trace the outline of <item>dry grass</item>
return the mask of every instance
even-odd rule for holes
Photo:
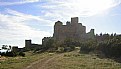
[[[110,59],[101,59],[95,56],[96,55],[86,54],[80,54],[76,51],[74,52],[69,52],[61,54],[45,53],[40,54],[36,54],[34,55],[30,53],[32,52],[27,52],[27,56],[25,57],[19,57],[9,58],[5,58],[4,61],[0,61],[0,69],[22,69],[26,67],[31,63],[38,60],[40,61],[36,64],[32,65],[33,69],[44,69],[42,68],[47,69],[121,69],[121,64],[114,61]],[[31,67],[28,69],[32,69]]]
[[[32,54],[32,52],[26,52],[26,56],[24,57],[4,57],[4,59],[2,60],[0,60],[0,69],[22,69],[26,67],[32,63],[40,59],[42,59],[46,56],[48,56],[47,53],[37,54]],[[1,56],[1,58],[2,58],[2,57]]]
[[[50,65],[47,66],[49,66],[48,69],[120,69],[121,68],[121,64],[114,61],[110,59],[101,59],[93,55],[85,54],[79,54],[71,53],[68,53],[64,54],[64,55],[60,57],[55,59]]]

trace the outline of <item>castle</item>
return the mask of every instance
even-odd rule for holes
[[[56,40],[56,42],[61,44],[61,42],[62,44],[65,40],[70,39],[73,41],[79,41],[79,42],[88,40],[89,39],[94,39],[95,38],[94,29],[91,29],[90,32],[86,33],[86,26],[83,26],[82,23],[77,23],[79,22],[78,17],[74,17],[70,19],[72,20],[70,22],[68,21],[67,20],[66,25],[62,25],[64,24],[60,21],[55,22],[54,29],[53,37],[44,37],[42,40],[42,45],[47,45],[46,44],[49,39],[54,39],[55,42]],[[31,40],[25,40],[25,48],[33,49],[36,48],[40,47],[41,45],[37,44],[33,44],[32,45]]]
[[[60,21],[55,22],[54,29],[54,33],[52,38],[57,42],[62,43],[60,42],[64,42],[64,40],[69,39],[76,41],[84,41],[88,39],[93,39],[95,35],[94,33],[94,29],[91,29],[90,32],[86,33],[86,26],[83,26],[82,23],[77,23],[79,22],[78,17],[73,17],[72,19],[71,17],[71,22],[67,21],[66,24],[67,25],[62,25],[64,24]],[[47,40],[51,38],[48,37],[44,37],[42,41],[42,44],[46,44]]]

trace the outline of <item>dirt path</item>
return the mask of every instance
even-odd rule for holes
[[[25,68],[26,69],[48,69],[48,65],[52,64],[52,63],[56,58],[60,58],[58,57],[64,55],[62,54],[57,54],[47,57],[43,58],[45,59],[41,59],[35,62],[34,62],[30,65]]]

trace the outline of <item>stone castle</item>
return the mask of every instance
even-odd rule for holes
[[[78,42],[83,41],[85,41],[89,39],[94,39],[95,38],[94,29],[91,29],[90,32],[86,33],[86,26],[83,26],[82,23],[77,23],[79,22],[78,17],[74,17],[70,19],[72,20],[70,22],[68,21],[67,20],[66,25],[62,25],[64,24],[60,21],[55,22],[54,28],[54,32],[53,37],[44,37],[42,40],[42,45],[47,45],[46,44],[49,39],[54,39],[55,42],[56,40],[56,42],[61,44],[61,42],[62,44],[65,40],[70,39],[74,41],[80,41]],[[37,44],[33,44],[32,45],[31,40],[25,40],[25,48],[33,49],[36,48],[40,47],[41,45]]]
[[[80,40],[84,40],[89,38],[93,38],[94,36],[94,29],[91,29],[90,32],[86,33],[86,26],[83,26],[82,23],[77,23],[79,22],[78,17],[73,17],[72,19],[71,17],[71,22],[67,21],[66,24],[67,25],[62,25],[64,24],[60,21],[55,22],[54,28],[54,32],[53,36],[55,40],[60,41],[64,41],[66,39],[70,39],[80,41]]]
[[[93,39],[95,35],[94,33],[94,29],[91,29],[90,32],[86,33],[86,26],[83,26],[82,23],[77,23],[79,22],[78,17],[74,17],[70,19],[72,20],[70,22],[68,21],[67,20],[66,25],[62,25],[64,24],[60,21],[55,22],[54,29],[54,33],[52,39],[53,37],[55,41],[60,42],[64,42],[64,40],[69,39],[76,41],[85,41],[87,39]],[[51,39],[48,37],[44,37],[42,41],[43,44],[45,44],[48,39]]]

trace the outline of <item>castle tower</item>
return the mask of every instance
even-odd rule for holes
[[[78,24],[78,17],[74,17],[70,19],[72,20],[71,21],[72,25],[74,25]]]
[[[54,39],[58,40],[60,37],[61,28],[63,23],[61,21],[57,21],[56,23],[55,21],[54,30],[54,35],[53,33]]]
[[[31,46],[31,40],[25,40],[25,46],[26,48],[30,48]]]

